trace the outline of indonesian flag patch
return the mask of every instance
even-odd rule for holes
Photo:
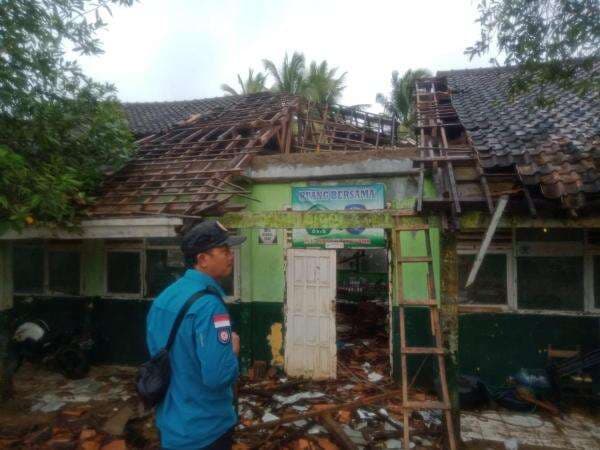
[[[217,328],[229,327],[231,326],[229,314],[215,314],[213,317],[213,321],[215,328],[219,329]]]
[[[213,316],[213,322],[217,332],[217,337],[218,341],[222,344],[228,344],[231,339],[231,333],[230,328],[231,324],[230,319],[228,314],[218,314]]]

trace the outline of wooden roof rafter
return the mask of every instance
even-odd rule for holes
[[[249,198],[249,191],[237,181],[255,154],[277,151],[284,153],[327,150],[347,150],[351,151],[395,148],[401,142],[396,135],[397,122],[393,118],[341,106],[315,106],[291,95],[267,92],[240,96],[191,116],[166,130],[140,139],[135,157],[121,169],[106,179],[97,201],[88,211],[93,217],[114,216],[163,215],[186,217],[198,217],[217,211],[221,213],[240,208],[228,201],[234,196]]]
[[[89,211],[91,216],[150,215],[167,215],[198,216],[204,211],[223,206],[232,196],[248,197],[250,193],[233,179],[242,172],[253,155],[262,149],[289,124],[290,111],[297,109],[297,98],[281,94],[264,93],[241,97],[227,107],[205,114],[194,115],[163,132],[146,137],[137,142],[138,150],[135,157],[120,170],[108,178],[103,184],[99,198]]]

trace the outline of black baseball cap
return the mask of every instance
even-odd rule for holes
[[[236,246],[242,244],[246,239],[246,237],[240,236],[230,236],[227,229],[222,224],[215,220],[207,220],[196,225],[187,232],[182,239],[181,246],[182,253],[187,256],[193,256],[213,248],[223,246]]]

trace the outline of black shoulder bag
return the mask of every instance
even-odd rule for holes
[[[175,340],[179,328],[188,310],[196,300],[208,293],[217,295],[220,299],[219,293],[214,289],[209,287],[194,294],[188,299],[179,312],[172,327],[166,346],[158,352],[148,361],[140,366],[136,382],[136,389],[146,409],[150,409],[162,401],[168,389],[171,376],[171,370],[169,352]]]

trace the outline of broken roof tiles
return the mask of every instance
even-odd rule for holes
[[[192,115],[206,113],[219,109],[223,109],[232,105],[236,100],[236,96],[224,96],[220,97],[183,101],[143,102],[122,103],[123,110],[130,129],[135,136],[140,137],[164,131],[174,124],[188,118]]]
[[[292,110],[296,108],[297,98],[284,94],[262,93],[252,95],[232,97],[227,106],[220,106],[192,116],[163,132],[147,136],[139,141],[136,156],[121,169],[106,179],[97,201],[88,212],[93,216],[152,215],[195,215],[223,206],[234,195],[245,197],[249,192],[234,182],[234,177],[243,171],[253,155],[262,149],[274,138],[281,141]],[[230,204],[229,209],[236,207]]]
[[[452,96],[452,102],[464,127],[470,136],[482,166],[486,169],[492,169],[513,166],[525,185],[539,186],[544,197],[562,200],[565,207],[576,210],[584,206],[586,194],[600,194],[600,100],[597,95],[581,96],[553,85],[544,86],[544,94],[555,102],[550,106],[541,108],[535,104],[539,90],[511,99],[508,93],[509,83],[515,68],[490,68],[482,69],[439,72],[438,76],[446,77]],[[587,76],[600,76],[599,63]]]

